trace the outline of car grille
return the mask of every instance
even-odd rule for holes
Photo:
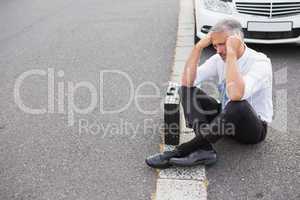
[[[253,31],[249,31],[245,28],[243,28],[244,38],[251,39],[262,39],[266,40],[279,39],[285,39],[296,38],[300,36],[300,28],[295,28],[290,31],[272,32],[263,32]],[[203,26],[201,30],[201,32],[207,34],[211,28],[211,26]]]
[[[292,15],[300,14],[300,1],[298,2],[286,2],[281,2],[263,3],[259,2],[255,3],[241,2],[236,2],[236,8],[239,13],[254,15],[272,17]]]
[[[295,28],[297,29],[292,29],[292,31],[274,32],[265,32],[251,31],[247,31],[247,29],[243,29],[244,35],[245,38],[250,39],[270,39],[268,40],[277,39],[283,39],[296,38],[300,36],[300,28]]]

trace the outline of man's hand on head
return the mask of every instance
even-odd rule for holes
[[[229,36],[226,41],[226,50],[227,56],[236,56],[234,57],[238,58],[239,51],[242,45],[242,41],[240,36],[236,35],[232,35],[234,36]]]
[[[209,33],[196,44],[196,48],[200,50],[201,49],[203,49],[207,47],[211,44],[211,33]]]

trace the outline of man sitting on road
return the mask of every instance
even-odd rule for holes
[[[182,144],[178,146],[172,151],[167,151],[151,156],[146,159],[146,163],[151,167],[156,168],[166,168],[172,166],[192,166],[200,164],[206,165],[215,163],[217,159],[216,152],[211,145],[219,139],[230,132],[231,137],[242,143],[249,144],[255,144],[264,140],[267,133],[267,123],[271,123],[273,114],[272,97],[272,68],[270,60],[267,56],[261,53],[247,47],[243,40],[243,34],[241,24],[237,21],[232,19],[228,19],[219,22],[214,26],[208,34],[195,45],[186,63],[182,78],[181,95],[184,112],[186,120],[189,125],[194,131],[196,135],[191,141]],[[221,109],[219,109],[219,103],[213,98],[197,87],[201,82],[216,76],[218,77],[218,87],[220,94]],[[216,54],[207,59],[200,67],[197,67],[202,51],[211,44],[216,50]],[[230,127],[230,131],[219,128],[217,126]]]

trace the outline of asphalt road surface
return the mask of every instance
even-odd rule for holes
[[[131,199],[150,199],[151,192],[155,191],[156,173],[144,165],[144,156],[157,151],[160,140],[158,128],[162,119],[161,110],[157,110],[163,97],[163,91],[156,91],[154,87],[163,88],[169,78],[175,45],[178,13],[178,1],[168,0],[163,1],[155,0],[150,1],[140,0],[122,1],[118,0],[106,1],[87,0],[71,1],[3,0],[0,4],[0,144],[0,200],[87,199]],[[266,53],[272,59],[274,75],[274,98],[275,120],[270,126],[266,141],[257,145],[241,145],[229,139],[224,139],[216,144],[220,162],[206,169],[209,182],[208,197],[212,200],[224,199],[251,200],[261,199],[270,200],[299,200],[299,179],[300,83],[300,65],[299,46],[291,45],[248,45],[252,48]],[[138,87],[146,81],[152,82],[143,87],[143,94],[161,94],[156,97],[129,101],[131,92],[139,92]],[[90,107],[94,101],[93,109],[86,110],[86,114],[79,114],[80,109]],[[39,109],[40,114],[30,114],[33,110],[24,110],[25,107]],[[114,113],[106,113],[125,107],[127,109]],[[204,58],[213,53],[212,50],[206,50]],[[21,79],[26,71],[28,78]]]
[[[155,191],[156,173],[144,164],[145,156],[158,151],[160,139],[158,128],[162,119],[162,112],[158,109],[163,96],[163,91],[157,91],[154,86],[163,87],[169,79],[176,40],[179,1],[169,0],[132,0],[128,1],[116,0],[105,1],[101,0],[53,0],[49,1],[27,0],[1,0],[0,5],[0,122],[0,200],[58,200],[62,199],[117,200],[141,200],[150,199],[151,193]],[[156,98],[140,98],[137,103],[131,99],[130,92],[138,92],[138,86],[147,81],[152,82],[142,86],[141,94],[151,95],[155,94]],[[125,107],[124,111],[115,111]]]

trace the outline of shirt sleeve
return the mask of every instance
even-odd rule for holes
[[[272,76],[271,63],[269,59],[268,60],[255,62],[251,68],[251,69],[247,74],[243,76],[243,78],[245,85],[244,91],[243,100],[247,99],[260,90],[264,89],[268,87],[273,87],[269,84],[272,84]]]
[[[203,65],[198,66],[196,74],[196,78],[194,82],[194,86],[196,86],[200,84],[202,82],[211,78],[215,76],[217,76],[217,66],[216,59],[212,56],[202,64]]]

